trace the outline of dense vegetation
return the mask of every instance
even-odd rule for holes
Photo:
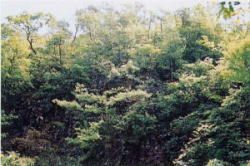
[[[107,6],[99,7],[91,6],[76,12],[76,21],[75,30],[70,29],[68,22],[56,20],[51,14],[39,13],[31,14],[25,13],[15,16],[9,16],[6,23],[2,24],[1,38],[2,46],[2,121],[2,165],[7,166],[105,166],[121,166],[125,165],[142,166],[164,165],[169,166],[228,166],[247,165],[250,158],[250,29],[250,23],[232,19],[221,24],[219,18],[203,6],[197,6],[191,9],[182,9],[172,13],[147,11],[140,5],[135,5],[116,10]]]

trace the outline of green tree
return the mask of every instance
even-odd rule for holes
[[[8,16],[7,18],[9,23],[15,27],[17,29],[23,32],[31,50],[34,54],[37,54],[37,51],[35,47],[34,46],[34,41],[35,41],[37,36],[36,36],[39,29],[43,27],[43,25],[47,24],[48,23],[50,19],[50,15],[47,15],[42,13],[38,13],[31,15],[26,13],[22,13],[22,14],[15,16]]]
[[[248,84],[250,80],[249,70],[250,68],[250,62],[249,58],[250,54],[249,48],[250,50],[250,41],[248,37],[245,38],[245,39],[240,42],[235,43],[231,44],[229,49],[226,53],[225,58],[226,59],[228,63],[228,67],[229,67],[227,71],[224,71],[224,75],[225,74],[233,81],[245,84]]]

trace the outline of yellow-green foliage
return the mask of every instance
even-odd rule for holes
[[[211,58],[207,58],[203,61],[197,61],[196,63],[186,64],[184,66],[185,71],[187,72],[192,71],[190,72],[196,75],[196,76],[200,76],[206,74],[208,74],[208,71],[214,68],[214,67],[212,63],[212,59]]]
[[[35,166],[35,159],[33,158],[25,157],[21,157],[20,154],[19,154],[15,152],[7,152],[7,154],[1,154],[1,165],[4,166]]]
[[[228,69],[227,71],[223,71],[221,72],[225,74],[224,75],[233,81],[237,82],[246,83],[250,81],[250,37],[247,37],[243,40],[234,42],[229,45],[228,50],[229,51],[225,52],[225,59],[227,60],[228,64]]]
[[[197,41],[197,43],[201,44],[213,50],[213,49],[217,49],[215,47],[215,43],[210,41],[209,40],[207,36],[203,35],[201,40]]]
[[[119,87],[117,88],[113,88],[110,90],[105,91],[104,94],[106,97],[110,97],[115,95],[121,92],[125,92],[127,90],[123,87]]]
[[[111,105],[110,106],[117,104],[120,104],[124,102],[125,103],[131,103],[143,100],[150,97],[151,95],[144,91],[140,90],[133,90],[131,91],[118,93],[116,96],[111,97],[107,103],[107,105]]]
[[[132,56],[135,60],[135,64],[140,68],[147,68],[154,67],[155,64],[156,66],[156,60],[158,56],[162,53],[161,49],[153,45],[148,44],[144,44],[142,45],[138,45],[137,48],[131,51]]]
[[[95,143],[96,141],[101,140],[101,137],[99,133],[98,134],[98,129],[100,125],[101,125],[103,121],[102,120],[98,122],[94,122],[90,123],[90,127],[86,129],[84,129],[76,128],[77,133],[78,133],[77,137],[77,141],[79,141],[82,148],[85,148],[91,146],[91,143]],[[72,143],[74,143],[73,141]]]
[[[7,78],[13,75],[18,73],[23,79],[27,79],[29,77],[28,68],[29,70],[30,61],[31,61],[28,57],[28,56],[30,52],[28,46],[21,38],[17,33],[16,36],[11,36],[8,40],[2,41],[2,62],[3,78]]]
[[[215,159],[211,160],[210,160],[206,166],[230,166],[228,163]]]
[[[103,103],[105,98],[103,96],[99,96],[94,94],[88,93],[83,93],[79,94],[76,94],[75,96],[80,103],[91,104],[99,103]]]
[[[75,101],[71,101],[71,102],[63,100],[54,99],[53,102],[59,105],[60,106],[62,106],[69,110],[79,110],[77,111],[82,110],[81,106]]]

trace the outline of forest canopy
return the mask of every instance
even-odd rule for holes
[[[199,5],[189,8],[180,9],[173,12],[147,10],[142,4],[124,5],[120,10],[106,6],[90,6],[76,11],[74,28],[66,21],[58,20],[50,13],[23,13],[7,17],[5,22],[1,24],[1,102],[2,149],[1,160],[3,166],[157,166],[246,166],[250,164],[250,22],[245,20],[241,14],[235,12],[240,3],[234,2],[218,4],[217,14],[214,9]]]

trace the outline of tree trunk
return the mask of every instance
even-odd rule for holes
[[[75,42],[79,28],[79,25],[76,25],[76,27],[74,35],[72,42],[72,44]]]
[[[37,53],[33,46],[33,42],[32,39],[27,39],[29,43],[31,51],[36,55]]]
[[[162,34],[163,28],[163,24],[162,26],[163,22],[161,18],[160,21],[160,29]]]
[[[62,63],[62,57],[61,44],[58,45],[59,50],[60,62],[61,65]]]
[[[26,31],[26,39],[28,42],[31,50],[36,56],[37,53],[33,46],[33,40],[31,38],[31,34],[29,30],[29,28],[27,33]]]
[[[150,20],[148,28],[148,41],[150,39],[150,35],[151,25],[151,17]]]

